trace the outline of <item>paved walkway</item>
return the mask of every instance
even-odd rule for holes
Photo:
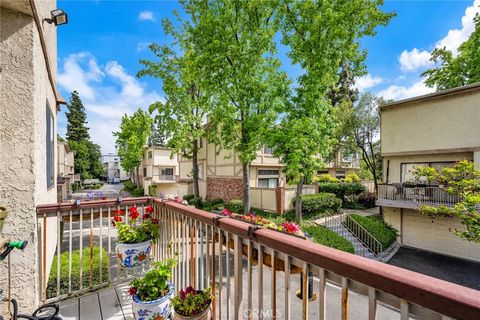
[[[109,184],[105,183],[101,188],[94,190],[77,190],[77,191],[73,193],[72,198],[75,199],[83,199],[87,197],[87,193],[89,192],[100,193],[104,196],[109,198],[126,197],[130,196],[131,195],[127,192],[121,190],[124,188],[123,183],[117,184]]]

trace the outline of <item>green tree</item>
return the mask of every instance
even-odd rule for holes
[[[383,13],[380,9],[381,1],[307,1],[281,1],[283,43],[290,48],[288,55],[292,63],[300,65],[303,72],[297,79],[294,90],[294,94],[283,118],[281,127],[274,135],[274,153],[285,166],[285,171],[291,182],[297,183],[295,207],[297,221],[301,221],[301,197],[304,182],[312,179],[322,164],[321,159],[327,156],[334,140],[336,124],[332,103],[336,105],[347,99],[355,99],[356,92],[350,88],[353,83],[352,74],[362,74],[365,69],[364,62],[367,52],[360,50],[358,42],[361,37],[375,35],[374,28],[379,25],[385,25],[393,15]]]
[[[445,48],[436,48],[432,53],[430,60],[436,64],[435,67],[422,73],[422,76],[426,78],[424,83],[428,86],[439,90],[443,90],[480,82],[480,16],[477,14],[474,19],[475,25],[475,30],[465,42],[461,44],[458,50],[458,55],[455,57],[453,53]]]
[[[165,135],[160,128],[160,126],[156,125],[155,122],[152,122],[150,135],[148,139],[148,146],[151,147],[165,147],[166,145],[166,140]]]
[[[74,168],[75,172],[80,174],[82,180],[93,178],[99,178],[103,172],[103,167],[100,160],[101,156],[100,147],[90,140],[89,129],[86,125],[87,124],[85,108],[77,91],[73,91],[70,98],[67,108],[66,116],[67,118],[67,131],[66,136],[70,149],[75,152],[74,163]]]
[[[198,156],[200,145],[199,140],[205,136],[204,122],[208,113],[211,109],[211,96],[203,85],[196,63],[197,53],[189,38],[188,28],[184,27],[174,28],[169,19],[163,21],[164,32],[174,38],[173,43],[181,50],[182,56],[167,45],[161,46],[153,44],[149,47],[155,55],[159,58],[158,63],[146,60],[140,62],[146,67],[139,72],[138,76],[148,75],[162,79],[166,101],[153,103],[150,107],[150,113],[157,112],[155,122],[160,132],[168,132],[169,138],[167,146],[172,148],[175,153],[192,161],[193,194],[199,197],[199,177]],[[188,24],[184,20],[183,25]]]
[[[280,71],[280,62],[276,56],[276,43],[274,37],[279,29],[278,19],[274,18],[278,10],[278,0],[252,1],[200,1],[188,0],[183,2],[185,11],[190,15],[191,25],[189,29],[191,45],[195,47],[196,61],[200,76],[207,86],[215,106],[210,115],[209,130],[209,140],[222,149],[235,150],[242,165],[243,177],[243,196],[244,212],[250,212],[250,195],[249,166],[256,157],[256,153],[265,143],[267,130],[273,126],[283,108],[283,102],[288,83],[286,74]]]
[[[345,138],[345,144],[348,149],[357,149],[361,151],[362,160],[366,168],[371,174],[374,181],[376,191],[378,187],[378,181],[381,177],[381,163],[379,135],[380,131],[380,118],[379,107],[386,102],[381,98],[376,97],[369,93],[365,93],[355,105],[346,105],[340,110],[341,116],[340,122],[342,127],[342,134]]]
[[[143,155],[144,148],[146,145],[150,132],[152,120],[147,112],[139,108],[132,116],[124,115],[122,118],[120,126],[120,131],[112,133],[116,138],[116,142],[118,153],[121,159],[121,165],[123,169],[131,175],[136,168],[137,173],[137,178],[136,185],[140,186],[139,175],[139,168]]]
[[[480,169],[476,168],[474,163],[470,161],[464,160],[451,167],[446,167],[439,170],[429,167],[416,167],[413,172],[417,179],[425,177],[430,181],[437,181],[439,184],[444,185],[445,189],[449,194],[459,196],[461,200],[452,207],[442,206],[434,207],[426,205],[420,205],[419,210],[424,214],[426,214],[435,219],[441,216],[451,217],[456,216],[466,228],[464,230],[452,229],[455,234],[464,239],[473,242],[480,243]]]

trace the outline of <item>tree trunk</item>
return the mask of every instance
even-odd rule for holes
[[[302,217],[302,201],[301,199],[304,182],[305,178],[303,177],[302,177],[297,185],[296,191],[295,204],[295,214],[297,223],[301,223]]]
[[[198,146],[196,138],[193,142],[192,151],[192,160],[193,188],[193,193],[195,197],[199,197],[199,188],[198,159]]]
[[[249,164],[242,164],[243,174],[243,208],[244,214],[249,214],[250,210],[250,195],[249,174]]]
[[[372,159],[371,160],[372,168],[372,172],[374,183],[375,193],[379,192],[378,191],[377,171],[376,155],[375,155],[372,142],[371,144],[370,142],[369,146]]]

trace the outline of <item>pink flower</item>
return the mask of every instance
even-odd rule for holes
[[[225,208],[220,212],[225,216],[232,216],[233,214],[231,211],[226,208]]]
[[[282,225],[283,231],[291,234],[295,234],[299,232],[300,230],[299,226],[298,225],[294,223],[284,222]]]
[[[181,198],[177,196],[173,199],[176,201],[174,202],[181,203],[183,202]]]

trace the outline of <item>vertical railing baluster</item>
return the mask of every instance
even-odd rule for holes
[[[56,251],[57,257],[57,268],[56,272],[57,276],[57,281],[56,285],[57,293],[57,297],[61,296],[60,295],[60,264],[61,244],[62,246],[61,239],[61,213],[58,209],[57,212],[57,253]]]
[[[376,320],[377,310],[376,290],[372,287],[369,287],[368,290],[369,308],[368,315],[368,319],[371,320]]]
[[[47,216],[45,211],[43,214],[43,230],[42,256],[42,301],[46,300],[47,277],[46,272],[47,256],[46,258],[47,232]]]
[[[258,302],[258,314],[259,320],[263,320],[263,249],[262,245],[258,244],[258,262],[257,266],[258,270],[258,290],[257,294],[258,294],[257,298]]]
[[[284,255],[285,275],[285,280],[284,287],[285,293],[284,291],[285,297],[285,320],[289,320],[290,318],[290,288],[290,273],[291,267],[290,262],[291,264],[291,259],[289,255],[285,254]]]
[[[323,268],[319,268],[319,287],[318,304],[319,320],[325,320],[326,318],[326,272]]]
[[[107,214],[108,217],[107,222],[107,234],[108,240],[107,238],[108,244],[107,264],[108,276],[108,280],[109,282],[112,281],[111,267],[110,264],[110,254],[112,253],[111,246],[111,223],[112,225],[111,218],[111,207],[108,207]]]
[[[81,290],[83,287],[83,209],[80,208],[79,237],[79,289]]]
[[[99,239],[100,237],[99,244],[100,251],[99,260],[99,268],[100,276],[99,274],[100,284],[103,284],[103,209],[101,206],[99,209],[99,223],[100,227],[99,232]]]
[[[231,280],[230,276],[231,276],[230,272],[231,268],[230,263],[230,235],[227,231],[226,234],[226,284],[226,291],[227,289],[226,296],[226,305],[227,319],[231,318],[230,317],[230,284]]]
[[[89,244],[89,288],[93,288],[93,222],[94,218],[93,209],[92,207],[90,210],[90,225]]]
[[[69,213],[69,247],[68,252],[69,256],[68,267],[68,293],[69,295],[72,291],[72,278],[71,280],[72,272],[72,238],[73,240],[72,231],[72,210],[70,210]]]
[[[216,290],[216,277],[215,268],[216,262],[215,255],[216,257],[215,244],[216,243],[214,234],[215,230],[213,226],[210,228],[212,239],[212,246],[211,253],[212,251],[211,257],[212,255],[211,268],[211,277],[212,279],[211,284],[212,288],[212,292],[216,300],[217,295]],[[216,320],[216,301],[214,301],[212,305],[212,319]]]
[[[400,313],[401,311],[400,319],[403,320],[408,320],[409,318],[409,304],[407,300],[401,299],[400,302]]]
[[[243,240],[237,235],[235,235],[233,241],[234,239],[234,287],[235,291],[234,292],[234,319],[237,320],[242,319],[241,309],[241,305],[243,297],[242,276],[242,252]]]
[[[309,269],[309,264],[305,262],[304,264],[303,262],[303,276],[301,280],[302,282],[303,280],[302,287],[302,318],[303,320],[307,320],[308,318],[308,304],[309,296],[308,298],[309,288],[309,273],[310,267]]]
[[[222,300],[223,280],[223,234],[222,230],[218,227],[219,249],[219,277],[218,304],[218,313],[219,319],[223,319],[222,314],[222,306],[223,302]]]
[[[252,282],[252,241],[250,240],[248,241],[247,252],[247,305],[248,319],[251,320],[252,318],[252,313],[253,309],[252,302],[252,293],[253,287]]]
[[[271,258],[271,265],[272,267],[271,276],[271,318],[276,320],[276,260],[276,251],[272,249]]]
[[[341,319],[343,320],[347,320],[348,318],[348,279],[344,277],[342,277],[341,283],[342,287],[341,296]]]
[[[209,225],[205,225],[206,240],[206,244],[205,269],[206,278],[205,285],[207,287],[212,286],[212,285],[210,281],[211,276],[210,263],[210,245],[211,239],[210,239],[212,232],[211,234],[212,231]],[[212,252],[216,252],[213,249]]]

